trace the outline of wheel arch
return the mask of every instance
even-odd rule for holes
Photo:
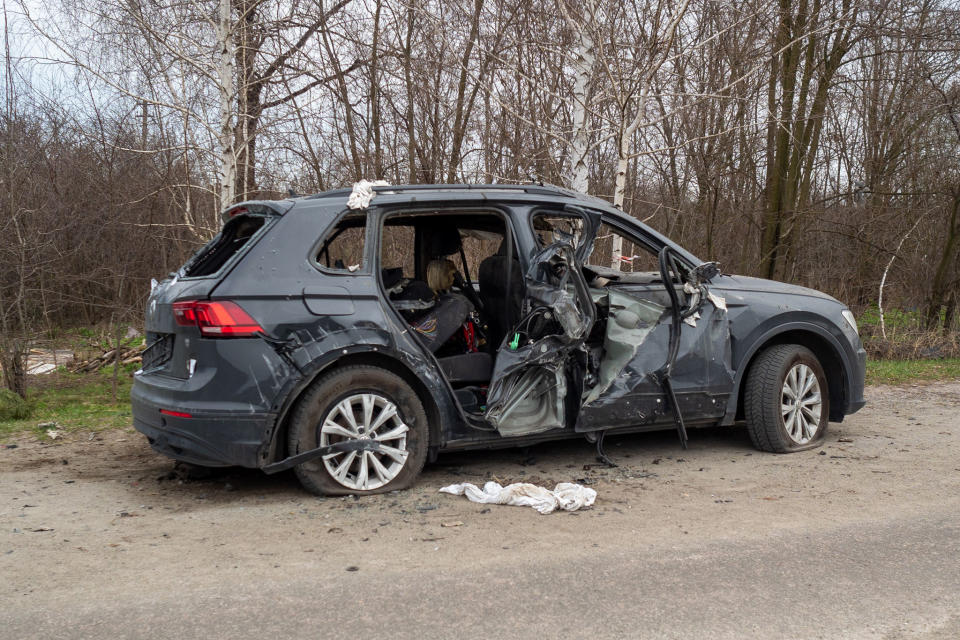
[[[433,460],[436,451],[443,442],[442,434],[446,423],[445,414],[439,401],[419,376],[395,355],[372,349],[348,353],[323,364],[299,380],[296,386],[288,393],[279,413],[267,447],[261,456],[261,464],[267,464],[284,458],[288,455],[286,441],[286,437],[294,407],[303,395],[318,378],[339,368],[356,365],[376,366],[396,374],[414,389],[423,406],[428,419],[429,437],[429,459]]]
[[[725,418],[722,424],[731,424],[736,420],[743,418],[744,383],[759,354],[769,347],[784,344],[796,344],[806,347],[817,357],[827,377],[830,405],[829,420],[836,422],[841,422],[846,414],[848,398],[850,364],[837,339],[820,326],[808,323],[791,323],[772,330],[759,337],[744,354],[737,369],[734,388],[729,399]]]

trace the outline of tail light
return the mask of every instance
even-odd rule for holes
[[[164,409],[160,409],[160,414],[174,417],[183,418],[192,418],[192,414],[185,412]]]
[[[181,301],[173,303],[173,313],[178,325],[183,326],[195,326],[199,328],[202,335],[208,337],[251,337],[264,331],[260,325],[236,303],[229,301]]]

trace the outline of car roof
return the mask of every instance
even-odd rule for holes
[[[562,203],[584,206],[599,210],[605,214],[643,227],[652,237],[674,248],[693,265],[700,264],[700,259],[665,236],[617,208],[606,200],[552,184],[532,183],[528,184],[424,184],[372,186],[375,193],[374,201],[378,204],[426,203],[437,202],[488,200],[492,202],[509,200],[531,202]],[[346,200],[352,192],[353,188],[340,188],[311,195],[287,199],[287,202],[330,200],[332,205],[337,199]]]
[[[499,200],[520,197],[524,199],[541,199],[555,201],[559,198],[607,210],[613,209],[610,203],[599,198],[554,185],[537,183],[535,184],[428,184],[372,186],[376,196],[400,196],[397,200],[407,199],[420,201],[449,199],[454,196],[473,198],[479,196],[484,199]],[[349,188],[341,188],[307,196],[303,199],[311,200],[342,197],[348,197],[353,190]]]

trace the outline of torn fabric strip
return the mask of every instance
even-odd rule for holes
[[[713,293],[708,290],[707,295],[708,300],[718,309],[725,311],[727,311],[726,303],[724,298]]]
[[[559,483],[552,491],[529,483],[514,483],[505,487],[491,480],[485,484],[482,490],[472,483],[454,484],[442,488],[438,491],[455,495],[465,495],[470,501],[488,504],[499,504],[515,506],[530,506],[542,514],[550,514],[558,508],[567,511],[574,511],[594,504],[597,496],[596,490],[573,483]]]

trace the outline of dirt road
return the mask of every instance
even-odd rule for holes
[[[960,638],[960,381],[926,386],[869,388],[867,409],[831,429],[823,449],[783,456],[755,452],[742,428],[693,431],[689,450],[683,452],[670,432],[608,439],[607,452],[621,465],[611,470],[595,462],[593,448],[581,441],[539,446],[527,462],[517,450],[441,457],[410,491],[364,499],[317,499],[302,492],[291,476],[267,477],[255,472],[233,472],[211,480],[182,482],[171,475],[172,463],[152,453],[138,433],[119,431],[75,435],[48,445],[26,437],[0,453],[0,637],[119,637],[502,638],[521,637],[814,638]],[[447,483],[468,481],[480,484],[491,478],[551,485],[561,481],[584,481],[599,492],[592,510],[542,516],[527,508],[479,505],[435,491]]]

